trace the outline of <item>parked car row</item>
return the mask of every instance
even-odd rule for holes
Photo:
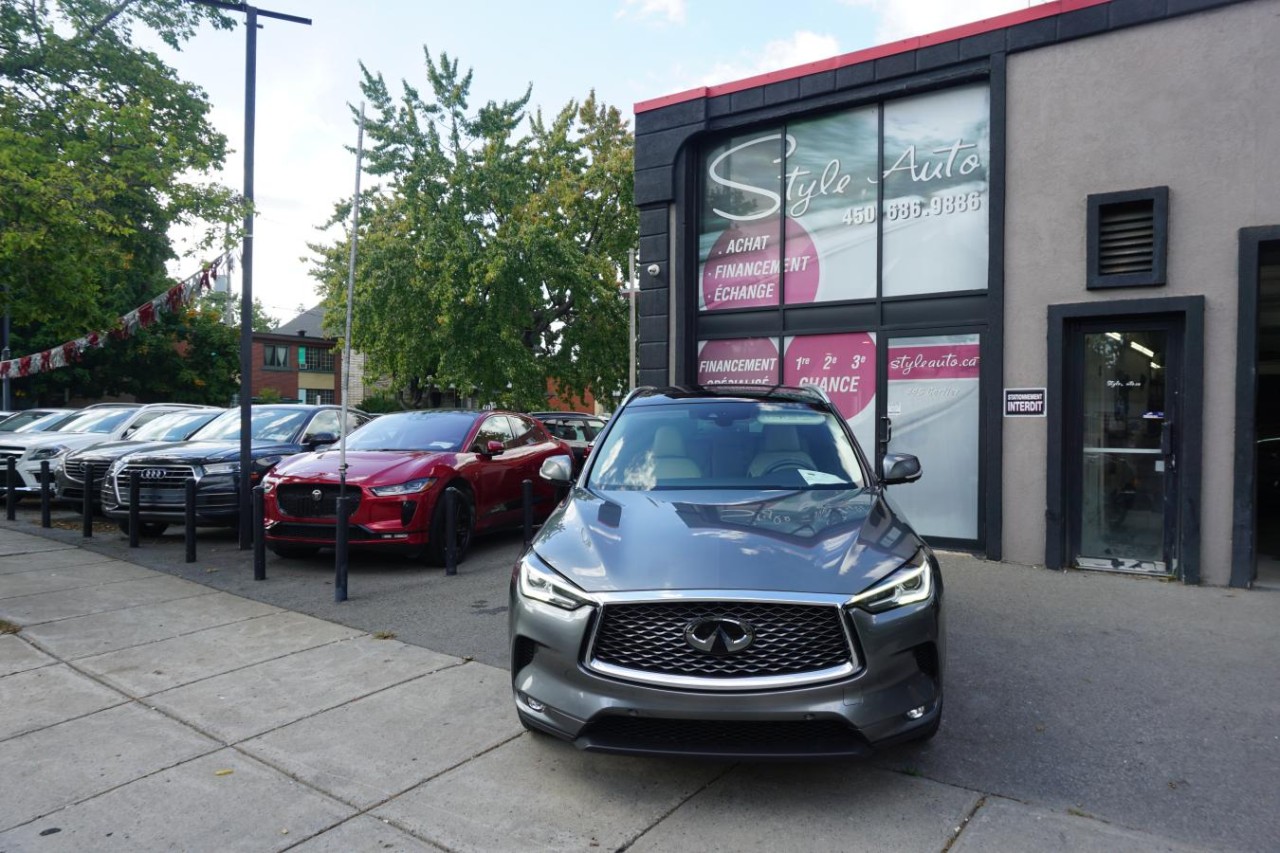
[[[573,453],[570,446],[529,415],[497,411],[420,410],[375,417],[349,409],[344,429],[341,406],[282,404],[251,407],[251,483],[264,483],[265,530],[268,546],[281,557],[308,556],[335,543],[338,491],[350,494],[349,542],[353,547],[392,550],[438,565],[445,561],[446,495],[456,508],[455,555],[462,561],[475,534],[520,524],[523,519],[523,481],[534,482],[534,518],[550,515],[557,491],[537,475],[544,460]],[[65,420],[47,432],[0,432],[0,465],[7,454],[17,459],[18,497],[40,493],[40,462],[48,462],[54,499],[60,504],[83,508],[87,481],[92,481],[91,507],[130,532],[132,474],[140,475],[136,511],[140,535],[155,536],[186,519],[186,482],[195,481],[195,522],[201,526],[238,526],[240,519],[241,410],[171,404],[105,404],[59,414]],[[345,479],[340,467],[339,439],[347,431]],[[19,429],[33,429],[39,420],[29,418]]]

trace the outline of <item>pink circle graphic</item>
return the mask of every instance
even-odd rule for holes
[[[789,303],[810,303],[816,297],[819,279],[819,261],[816,248],[806,229],[796,220],[788,218],[786,222],[786,259],[779,263],[778,228],[776,220],[734,224],[718,237],[702,270],[703,310],[716,310],[774,306],[779,305],[784,274]]]
[[[767,338],[716,340],[705,342],[699,350],[697,380],[700,385],[740,384],[778,384],[778,349],[773,339]]]
[[[790,385],[815,385],[823,389],[846,419],[851,419],[863,411],[874,399],[876,378],[876,343],[869,333],[839,334],[803,336],[794,338],[786,348],[783,377],[784,383]]]

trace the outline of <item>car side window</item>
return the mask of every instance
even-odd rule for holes
[[[304,441],[322,433],[338,435],[340,419],[339,413],[333,410],[325,410],[318,413],[313,419],[308,427],[304,436]]]
[[[471,452],[480,453],[486,452],[488,441],[498,441],[502,443],[504,448],[511,448],[513,437],[510,425],[506,417],[499,415],[487,418],[481,426],[471,447]]]
[[[512,428],[513,438],[510,447],[534,446],[546,440],[542,429],[535,421],[514,415],[508,415],[508,419]]]

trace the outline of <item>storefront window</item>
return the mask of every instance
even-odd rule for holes
[[[769,131],[730,139],[706,153],[699,234],[699,307],[702,311],[777,306],[781,296],[783,134],[779,131]]]
[[[698,345],[698,362],[697,383],[701,385],[745,384],[778,384],[778,348],[776,340],[769,338],[700,341]]]
[[[884,124],[883,295],[890,296],[986,289],[988,274],[988,170],[990,142],[989,91],[985,85],[964,87],[887,103]]]
[[[849,424],[868,458],[875,452],[876,336],[872,333],[853,333],[788,337],[785,341],[783,384],[796,386],[813,385],[823,389]]]
[[[917,530],[925,536],[972,540],[978,537],[979,419],[979,335],[973,334],[891,339],[888,346],[887,380],[887,413],[893,427],[889,450],[914,454],[920,458],[924,476],[911,485],[893,488],[893,496]]]

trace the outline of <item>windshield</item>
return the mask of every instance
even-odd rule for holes
[[[752,489],[861,488],[866,480],[853,445],[836,416],[802,403],[766,400],[752,401],[715,399],[626,408],[595,452],[596,462],[589,476],[589,486],[600,489]]]
[[[386,414],[370,422],[351,434],[347,441],[347,448],[351,450],[438,451],[460,451],[467,435],[477,417],[469,412],[407,412]]]
[[[208,423],[220,414],[221,410],[212,409],[207,411],[186,411],[169,413],[156,418],[135,430],[130,437],[132,441],[179,441],[184,440],[200,427]]]
[[[42,410],[32,410],[14,414],[0,423],[0,432],[41,431],[69,416],[67,412],[53,413]]]
[[[113,432],[137,413],[137,408],[104,408],[84,411],[80,416],[58,431],[73,433],[109,434]]]
[[[255,441],[291,442],[312,415],[314,410],[286,407],[252,408],[251,413],[251,436]],[[228,440],[240,438],[241,412],[235,409],[223,413],[200,431],[199,440]]]

